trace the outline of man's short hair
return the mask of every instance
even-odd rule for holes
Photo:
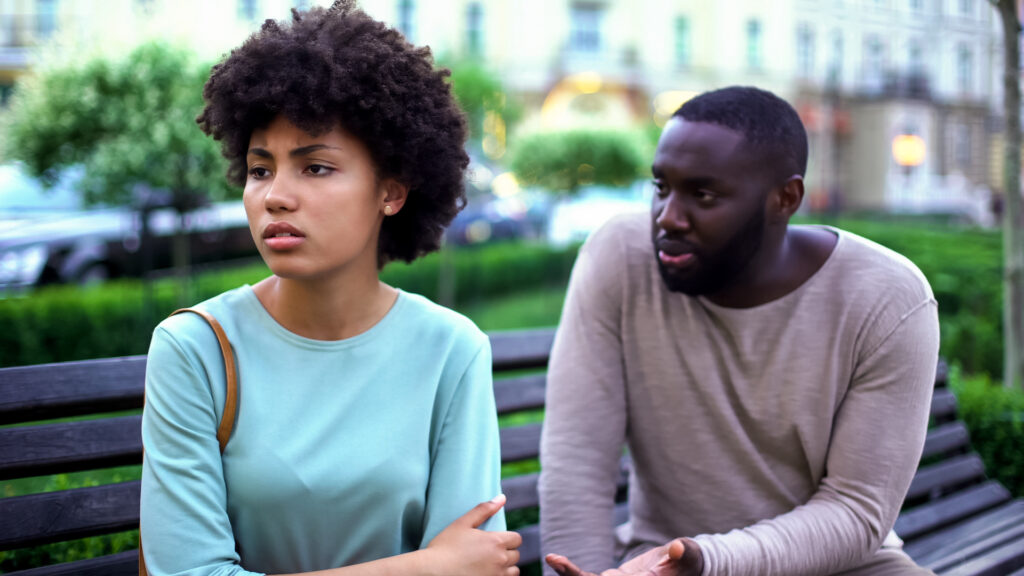
[[[740,132],[752,148],[776,162],[779,170],[778,177],[787,178],[795,174],[805,176],[808,156],[808,140],[806,131],[795,109],[788,103],[771,92],[753,87],[733,86],[703,93],[685,102],[673,115],[688,121],[711,123]]]

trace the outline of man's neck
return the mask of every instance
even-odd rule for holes
[[[720,306],[731,308],[751,308],[782,298],[804,284],[823,266],[835,248],[838,238],[834,232],[821,228],[804,228],[787,226],[777,240],[766,243],[740,276],[727,287],[713,294],[707,295],[707,299]]]

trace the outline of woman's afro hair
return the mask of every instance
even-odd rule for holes
[[[380,232],[378,266],[397,260],[409,261],[439,248],[444,229],[465,204],[464,173],[469,161],[464,149],[466,122],[446,80],[450,71],[434,68],[430,49],[413,47],[399,32],[375,20],[356,7],[354,0],[337,0],[329,9],[315,8],[303,13],[293,9],[290,24],[267,20],[260,29],[213,68],[203,93],[206,104],[197,121],[204,132],[222,142],[222,152],[229,161],[228,179],[241,186],[246,181],[246,157],[251,134],[282,114],[293,124],[311,134],[323,134],[339,124],[367,146],[380,178],[394,178],[410,189],[402,211],[385,219]]]

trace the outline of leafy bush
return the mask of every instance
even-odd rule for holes
[[[143,284],[136,280],[121,280],[85,289],[68,286],[41,289],[26,297],[0,300],[0,366],[11,366],[146,353],[154,325],[178,307],[177,285],[172,279],[154,283],[152,298],[148,305]],[[516,291],[549,285],[565,286],[577,248],[549,248],[541,245],[497,244],[489,246],[454,250],[451,257],[454,274],[454,294],[456,307]],[[437,300],[442,260],[440,254],[432,254],[411,264],[395,263],[386,267],[381,276],[384,281],[403,289]],[[190,301],[201,301],[244,284],[253,284],[270,274],[264,265],[243,268],[218,271],[198,276],[193,283]]]
[[[960,370],[954,369],[951,374],[951,386],[958,398],[960,416],[968,426],[972,445],[983,459],[989,477],[999,480],[1017,497],[1024,496],[1024,435],[1024,391],[1013,388],[1007,388],[993,382],[986,375],[964,376]]]
[[[510,168],[523,186],[538,186],[553,192],[574,192],[581,186],[590,184],[624,186],[648,173],[650,157],[644,137],[636,133],[603,129],[578,129],[555,132],[539,132],[518,137],[511,147]]]

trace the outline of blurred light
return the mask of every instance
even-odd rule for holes
[[[477,243],[487,241],[491,236],[492,232],[491,225],[487,222],[483,220],[477,220],[468,225],[466,232],[466,238],[471,243]]]
[[[497,113],[493,111],[488,111],[485,115],[483,123],[484,135],[482,146],[484,153],[490,158],[496,160],[502,157],[506,151],[506,126],[502,117]]]
[[[602,87],[602,78],[597,72],[582,72],[570,76],[563,81],[572,85],[579,93],[586,94],[593,94],[599,92]]]
[[[494,195],[500,198],[506,198],[514,196],[520,193],[521,189],[514,175],[510,172],[505,172],[495,177],[492,181],[492,188]]]
[[[925,160],[926,154],[926,146],[924,141],[920,136],[907,134],[901,134],[894,138],[892,144],[892,153],[893,157],[898,164],[906,167],[919,166]]]
[[[696,91],[680,91],[667,91],[659,93],[653,100],[653,106],[656,113],[662,116],[669,117],[685,102],[697,95]]]

